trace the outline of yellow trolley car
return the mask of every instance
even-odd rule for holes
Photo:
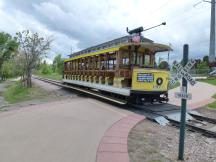
[[[161,52],[172,50],[169,46],[161,44],[155,43],[151,40],[143,37],[140,32],[136,32],[129,35],[95,46],[83,50],[70,55],[70,58],[64,61],[64,68],[63,83],[99,91],[104,94],[123,99],[126,101],[138,104],[145,102],[153,102],[157,101],[159,102],[168,101],[168,88],[169,72],[166,70],[157,69],[155,61],[155,55]]]

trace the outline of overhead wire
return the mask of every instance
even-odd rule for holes
[[[167,25],[171,26],[180,24],[181,23],[185,22],[191,19],[192,18],[194,18],[201,14],[205,12],[207,12],[207,10],[203,10],[195,15],[193,13],[192,15],[187,12],[188,11],[188,8],[189,10],[191,5],[191,7],[194,6],[192,7],[196,6],[195,7],[199,4],[203,2],[203,1],[203,0],[196,3],[193,5],[190,3],[188,4],[187,9],[184,10],[186,14],[185,13],[183,17],[181,12],[180,14],[179,12],[179,15],[175,15],[175,18],[173,17],[170,18],[171,21],[168,20],[168,22],[166,19]],[[162,8],[167,7],[167,3],[168,4],[171,2],[175,2],[173,1],[169,0],[167,1],[155,10],[154,10],[149,13],[154,13],[152,14],[159,12]],[[176,19],[177,16],[180,19]]]

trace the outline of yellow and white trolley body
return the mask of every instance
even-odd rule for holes
[[[64,71],[63,82],[75,85],[81,87],[85,88],[96,89],[102,93],[105,93],[112,96],[123,98],[128,101],[137,103],[141,102],[168,101],[168,84],[169,74],[168,70],[164,69],[158,69],[155,63],[155,57],[158,52],[162,52],[166,51],[171,50],[169,46],[155,43],[149,39],[141,37],[141,42],[136,43],[132,42],[130,36],[126,36],[112,41],[107,42],[97,46],[92,47],[78,52],[74,54],[68,59],[64,61]]]

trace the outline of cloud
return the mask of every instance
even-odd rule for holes
[[[50,0],[46,1],[40,0],[31,0],[27,1],[19,0],[0,0],[0,17],[2,18],[0,22],[0,29],[13,34],[17,31],[28,29],[39,32],[43,35],[53,35],[55,39],[52,46],[51,59],[55,53],[61,53],[65,56],[70,53],[72,47],[74,52],[75,51],[100,43],[125,35],[126,35],[125,28],[127,27],[132,28],[140,26],[144,26],[146,28],[159,24],[164,21],[166,21],[167,25],[163,26],[144,32],[144,36],[148,37],[159,43],[172,44],[174,50],[170,55],[170,59],[181,59],[183,44],[188,43],[190,46],[190,57],[194,58],[203,56],[208,53],[210,5],[207,3],[202,3],[195,8],[193,6],[198,0],[159,0],[128,0],[127,2],[124,0],[90,0],[78,0],[80,1],[70,0],[61,1],[57,0]],[[165,53],[163,57],[168,56]]]

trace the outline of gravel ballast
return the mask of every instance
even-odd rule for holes
[[[128,139],[128,149],[130,160],[132,162],[173,162],[177,161],[178,155],[179,133],[179,128],[171,126],[161,126],[156,123],[146,120],[145,120],[139,124],[131,130]],[[190,162],[216,162],[216,139],[206,137],[198,133],[193,132],[189,131],[186,131],[185,142],[185,161]]]

